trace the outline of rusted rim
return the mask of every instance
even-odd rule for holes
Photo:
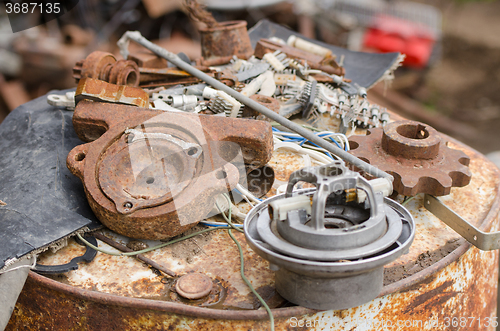
[[[234,21],[229,21],[221,22],[216,26],[211,28],[207,27],[198,28],[201,33],[219,31],[228,30],[232,30],[240,28],[246,28],[247,24],[247,22],[242,20],[236,20]]]
[[[116,295],[81,289],[65,284],[56,281],[30,271],[29,276],[35,281],[48,288],[53,290],[71,294],[83,300],[89,300],[103,304],[138,309],[146,309],[202,318],[237,320],[262,320],[270,318],[265,310],[253,310],[249,311],[233,310],[223,310],[197,307],[185,305],[178,303],[136,298],[122,297]],[[452,252],[434,264],[415,274],[384,287],[378,297],[393,293],[404,291],[417,284],[418,284],[431,277],[437,272],[459,259],[472,246],[469,242],[464,242]],[[299,306],[294,307],[278,308],[272,310],[274,318],[285,318],[300,315],[313,314],[319,311]],[[479,227],[483,231],[488,230],[496,219],[500,210],[500,194],[497,194],[487,215]],[[483,157],[479,152],[450,137],[443,135],[446,139],[467,149]],[[495,169],[495,172],[500,172]]]

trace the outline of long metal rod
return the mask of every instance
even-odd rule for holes
[[[168,51],[144,38],[138,31],[127,31],[117,43],[120,48],[121,54],[124,58],[128,58],[128,44],[131,39],[154,53],[172,63],[181,69],[202,80],[213,87],[225,92],[244,104],[282,125],[295,132],[344,160],[361,169],[373,176],[387,178],[392,185],[393,180],[392,176],[374,166],[367,163],[352,155],[333,144],[319,137],[312,132],[274,112],[257,102],[245,96],[206,74],[180,59],[177,55]]]

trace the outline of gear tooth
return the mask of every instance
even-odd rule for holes
[[[427,181],[427,185],[425,185],[426,190],[422,189],[421,192],[426,193],[432,194],[438,196],[446,195],[450,193],[450,190],[453,184],[452,178],[447,174],[441,171],[437,171],[432,177],[424,177]]]
[[[455,171],[450,171],[449,176],[452,180],[452,186],[458,187],[462,187],[467,185],[470,183],[471,179],[471,173],[469,168],[466,169],[468,170],[464,172],[465,169],[463,169]]]

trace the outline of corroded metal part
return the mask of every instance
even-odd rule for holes
[[[334,59],[327,64],[323,62],[324,58],[320,56],[291,46],[279,44],[268,39],[262,39],[257,42],[254,55],[258,58],[262,58],[267,53],[272,53],[276,51],[280,51],[286,54],[288,58],[306,62],[311,68],[321,70],[328,73],[343,76],[345,75],[345,71],[344,67],[338,65]]]
[[[99,51],[94,51],[87,56],[85,60],[78,61],[73,69],[73,76],[77,81],[83,78],[89,77],[104,80],[107,75],[108,75],[112,65],[116,63],[116,59],[113,54],[105,52]]]
[[[202,50],[202,64],[207,66],[224,64],[229,62],[235,54],[238,58],[247,59],[253,54],[253,49],[251,45],[246,26],[248,24],[244,21],[228,21],[219,23],[217,26],[210,28],[201,28],[200,31]]]
[[[172,237],[185,231],[204,218],[213,205],[213,199],[217,195],[235,187],[241,177],[237,167],[230,162],[241,152],[243,162],[263,166],[270,159],[273,145],[271,128],[269,123],[185,113],[173,113],[115,104],[107,104],[83,100],[77,105],[73,118],[75,131],[82,140],[93,142],[75,147],[69,154],[67,160],[68,168],[83,181],[90,206],[101,222],[118,233],[131,237],[157,240]],[[144,132],[143,137],[130,137],[130,128]]]
[[[114,103],[137,106],[140,107],[149,107],[149,94],[142,89],[129,86],[111,84],[101,80],[90,78],[85,78],[80,80],[75,93],[75,102],[77,103],[85,99],[97,101]]]
[[[411,196],[420,193],[425,193],[437,196],[449,195],[451,187],[462,187],[468,185],[471,179],[471,173],[468,167],[470,159],[466,154],[458,150],[447,147],[444,136],[428,125],[418,122],[405,120],[393,122],[382,128],[369,129],[366,136],[351,136],[349,140],[351,147],[350,153],[369,163],[378,167],[394,176],[393,189],[402,195]]]
[[[208,295],[212,289],[213,284],[211,279],[207,276],[203,274],[199,273],[190,273],[179,278],[176,283],[175,288],[176,292],[184,298],[193,300],[196,299],[200,299]]]
[[[145,254],[150,258],[163,264],[179,274],[198,272],[227,281],[228,293],[223,305],[209,309],[166,300],[165,284],[138,261],[132,258],[107,256],[98,252],[97,264],[82,264],[79,269],[52,279],[31,273],[20,297],[7,330],[85,329],[90,330],[110,328],[152,330],[175,328],[186,330],[219,330],[224,329],[269,330],[268,316],[251,294],[239,276],[239,258],[237,250],[225,231],[212,232],[210,237],[201,236]],[[467,330],[495,330],[493,326],[485,327],[484,320],[495,316],[498,272],[498,252],[480,252],[461,239],[458,235],[421,206],[423,200],[418,196],[406,205],[415,218],[417,231],[414,243],[408,253],[386,267],[384,274],[384,288],[377,299],[355,308],[338,311],[317,311],[300,307],[279,308],[284,302],[272,299],[274,288],[274,276],[267,263],[250,250],[241,233],[235,233],[245,253],[245,274],[272,309],[277,330],[330,330],[349,331],[354,329],[375,330],[389,329],[411,331],[432,330],[447,331],[455,328],[446,326],[445,321],[466,316],[481,317],[481,326],[477,319]],[[471,159],[470,168],[474,175],[469,185],[463,188],[453,188],[450,195],[441,198],[444,203],[483,231],[498,230],[500,205],[499,184],[499,170],[481,154],[451,139],[450,147],[464,151]],[[290,173],[304,166],[301,156],[278,150],[269,163],[274,167],[278,183],[287,179]],[[43,264],[62,264],[83,253],[85,248],[74,243],[56,253],[40,259]],[[421,325],[432,320],[439,320],[439,326],[425,328]],[[393,328],[376,327],[384,322]],[[195,255],[186,255],[190,251],[197,251]],[[398,321],[404,324],[397,328]]]
[[[278,114],[281,107],[279,102],[275,98],[257,94],[254,94],[249,98],[259,103]],[[253,109],[246,105],[245,105],[242,112],[242,117],[253,117],[257,119],[261,120],[272,121],[269,118],[259,113]]]
[[[88,55],[86,59],[77,62],[73,69],[73,77],[78,81],[84,78],[93,78],[120,85],[134,86],[138,86],[140,77],[138,65],[134,61],[126,60],[121,60],[117,61],[114,55],[110,53],[99,51],[94,51]]]
[[[111,67],[107,81],[113,84],[131,86],[138,86],[140,77],[138,65],[133,61],[125,60],[118,61]]]

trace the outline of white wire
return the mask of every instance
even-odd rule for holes
[[[347,145],[347,151],[349,148],[349,144],[346,135],[329,131],[322,131],[317,133],[319,135],[325,135],[320,138],[326,139],[330,138],[330,137],[335,139],[342,147],[345,150]],[[303,138],[301,135],[292,133],[282,132],[273,132],[274,135],[279,137],[283,139],[292,138]],[[304,145],[308,147],[310,146],[308,145]],[[327,151],[323,149],[325,152]],[[299,143],[298,141],[297,144]]]
[[[23,268],[27,268],[34,269],[36,266],[37,258],[38,257],[34,256],[34,260],[33,264],[29,265],[23,265],[19,266],[9,269],[0,272],[0,275],[16,270]]]
[[[236,185],[236,189],[241,193],[252,201],[256,203],[260,203],[262,201],[253,195],[253,194],[240,184],[239,183]]]

